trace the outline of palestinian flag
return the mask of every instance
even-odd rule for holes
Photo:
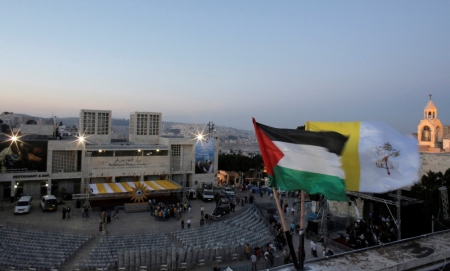
[[[347,197],[345,191],[344,172],[341,167],[340,157],[348,138],[336,132],[315,132],[293,129],[280,129],[271,127],[258,123],[253,119],[254,126],[263,159],[270,181],[270,186],[277,189],[290,191],[297,190],[304,190],[310,194],[322,194],[330,200],[347,201]]]

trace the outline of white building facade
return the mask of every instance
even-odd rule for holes
[[[161,136],[161,124],[162,114],[154,112],[134,112],[130,113],[129,141],[115,142],[111,138],[112,114],[111,110],[92,110],[80,109],[79,130],[80,137],[54,137],[51,132],[55,127],[50,126],[43,129],[42,125],[18,123],[15,127],[21,127],[17,132],[18,140],[13,142],[11,138],[13,134],[1,134],[0,147],[2,163],[0,175],[0,198],[13,198],[22,195],[28,195],[39,198],[41,195],[52,194],[60,196],[64,193],[71,194],[82,194],[89,193],[86,184],[118,184],[110,187],[117,187],[126,182],[139,182],[161,180],[169,180],[181,186],[194,186],[200,182],[212,182],[216,180],[216,171],[218,163],[217,142],[214,142],[212,152],[204,162],[209,162],[209,170],[195,173],[197,139],[193,138],[170,138]],[[15,116],[8,116],[10,120]]]

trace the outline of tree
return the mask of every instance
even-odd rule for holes
[[[231,171],[243,172],[247,172],[252,169],[262,170],[264,166],[262,160],[262,155],[256,155],[252,157],[242,155],[238,154],[219,154],[218,166],[220,170]]]
[[[411,187],[411,191],[414,197],[423,201],[424,203],[422,207],[423,212],[427,215],[430,219],[433,214],[436,218],[441,207],[442,208],[440,200],[440,193],[439,188],[443,186],[448,187],[450,183],[450,167],[445,173],[429,171],[428,173],[422,176],[421,181]]]

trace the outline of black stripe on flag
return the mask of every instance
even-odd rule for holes
[[[297,144],[317,146],[325,148],[330,152],[340,156],[343,150],[348,139],[348,137],[336,132],[315,132],[303,130],[293,129],[283,129],[275,128],[258,123],[257,124],[259,128],[270,140],[275,141]]]

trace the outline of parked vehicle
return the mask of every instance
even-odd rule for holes
[[[219,204],[230,204],[230,199],[227,194],[223,193],[220,194]]]
[[[51,211],[56,211],[57,209],[58,203],[56,197],[53,195],[44,195],[46,196],[42,196],[40,204],[42,211],[48,210]]]
[[[287,191],[283,190],[278,190],[278,194],[281,196],[286,196],[287,195]]]
[[[32,207],[32,197],[30,196],[22,196],[17,202],[14,209],[14,214],[16,214],[29,213]]]
[[[203,201],[212,201],[214,198],[214,192],[212,183],[200,183],[200,185],[197,190],[197,194],[201,197]]]
[[[222,192],[226,194],[230,197],[234,197],[235,195],[235,194],[234,190],[228,187],[223,187],[222,190]]]
[[[221,218],[222,217],[230,213],[231,210],[229,205],[222,204],[218,206],[214,209],[214,210],[211,215],[211,218],[214,220],[220,220]]]

